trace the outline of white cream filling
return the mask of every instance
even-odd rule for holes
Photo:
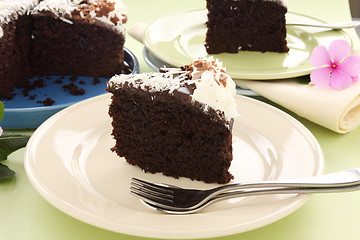
[[[37,4],[38,4],[39,0],[30,0],[32,1],[26,0],[0,0],[0,22],[2,22],[6,24],[10,21],[11,18],[17,18],[19,14],[20,15],[24,15],[29,13],[30,9],[31,9]],[[0,37],[1,39],[4,35],[4,31],[2,27],[0,27]]]

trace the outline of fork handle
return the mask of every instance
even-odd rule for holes
[[[326,28],[337,29],[352,28],[360,26],[360,21],[350,21],[352,22],[334,23],[305,23],[291,22],[287,22],[286,25],[302,26],[309,27],[319,27]]]
[[[224,185],[214,189],[218,194],[230,191],[247,189],[252,188],[271,188],[275,187],[290,188],[305,188],[309,187],[314,188],[335,188],[333,189],[340,188],[351,187],[360,185],[360,168],[354,168],[334,173],[312,177],[285,180],[267,181],[260,182],[242,183],[237,183]]]
[[[295,187],[273,188],[262,188],[243,190],[237,190],[223,193],[217,195],[209,200],[208,201],[213,203],[216,202],[229,199],[240,197],[255,196],[259,195],[276,194],[294,194],[317,193],[329,193],[338,192],[351,191],[355,190],[360,189],[360,184],[350,186],[332,187],[327,186],[325,187],[307,187],[299,188]]]

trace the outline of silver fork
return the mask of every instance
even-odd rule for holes
[[[353,28],[360,26],[360,21],[351,21],[351,22],[333,23],[307,23],[291,22],[287,22],[286,25],[302,26],[309,27],[321,27],[325,28],[336,29]]]
[[[257,195],[264,194],[290,194],[311,193],[334,192],[355,190],[360,188],[360,168],[354,168],[347,170],[330,174],[307,178],[288,180],[257,182],[243,184],[239,183],[223,185],[215,188],[206,190],[186,189],[181,188],[164,184],[154,183],[150,183],[139,179],[133,178],[131,183],[130,192],[141,199],[149,206],[159,211],[169,213],[182,214],[195,212],[200,210],[212,203],[231,198]]]
[[[165,207],[160,204],[155,203],[151,203],[146,200],[142,200],[147,206],[157,211],[172,214],[187,214],[197,212],[201,210],[211,204],[224,200],[236,197],[241,197],[261,195],[270,194],[297,194],[297,195],[305,193],[318,193],[342,191],[346,191],[355,190],[360,188],[359,186],[344,187],[340,190],[335,188],[319,189],[321,188],[284,188],[274,189],[274,188],[255,190],[245,191],[241,190],[233,192],[220,194],[217,196],[208,200],[208,201],[201,204],[193,208],[176,209]]]

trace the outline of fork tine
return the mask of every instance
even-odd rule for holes
[[[142,186],[152,190],[155,191],[167,194],[173,194],[173,191],[167,187],[162,186],[158,184],[147,182],[146,181],[135,178],[132,178],[131,184],[137,184],[138,186]]]
[[[157,190],[152,189],[154,188],[150,188],[147,186],[145,186],[141,184],[139,184],[135,182],[131,182],[131,187],[130,189],[134,191],[141,192],[150,196],[156,197],[160,199],[164,199],[171,200],[173,199],[173,195],[171,194],[164,193]]]
[[[140,193],[132,191],[129,192],[134,195],[138,198],[139,198],[141,202],[142,202],[151,208],[158,211],[162,211],[162,209],[166,209],[162,212],[166,212],[169,206],[168,207],[168,203],[162,203],[158,201],[160,200],[149,199],[149,198],[145,196]],[[171,207],[170,210],[168,211],[171,211]],[[164,207],[166,208],[163,208]]]
[[[173,202],[172,199],[164,198],[161,197],[153,194],[149,194],[149,193],[136,188],[132,186],[130,188],[130,193],[134,194],[135,195],[141,199],[146,202],[149,202],[156,205],[157,204],[165,205],[174,203]]]

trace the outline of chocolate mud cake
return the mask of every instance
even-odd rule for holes
[[[10,92],[12,91],[14,87],[23,87],[25,86],[30,75],[30,69],[27,56],[28,54],[30,43],[31,20],[29,14],[32,8],[38,4],[38,0],[0,0],[0,98],[10,98],[11,96]]]
[[[207,0],[208,20],[206,24],[207,30],[205,43],[206,51],[210,54],[216,54],[225,52],[232,53],[238,53],[239,50],[249,51],[276,52],[280,53],[289,51],[286,40],[286,22],[285,15],[287,11],[286,3],[282,0]]]
[[[103,76],[108,77],[121,73],[124,66],[124,43],[125,39],[124,24],[127,20],[126,10],[121,1],[115,0],[46,0],[42,1],[28,0],[0,0],[0,90],[0,98],[8,98],[14,87],[23,87],[26,83],[28,78],[36,76],[53,75],[73,75],[97,77]]]
[[[116,75],[109,80],[107,91],[112,94],[112,100],[109,110],[109,114],[112,119],[112,134],[116,141],[116,145],[112,148],[120,157],[124,157],[128,163],[138,166],[146,172],[155,173],[160,172],[167,176],[171,176],[176,178],[185,177],[209,183],[227,183],[234,177],[228,172],[232,159],[232,132],[233,120],[237,116],[235,100],[235,84],[218,61],[211,58],[201,58],[188,65],[178,68],[163,67],[158,73],[145,73],[133,75]]]

